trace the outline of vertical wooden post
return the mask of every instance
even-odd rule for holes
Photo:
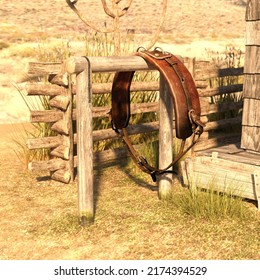
[[[254,181],[254,185],[255,191],[257,202],[258,210],[260,210],[260,171],[255,171],[253,175]]]
[[[195,76],[195,68],[196,58],[187,58],[187,64],[186,66],[188,70],[191,74],[195,82],[196,77]],[[186,157],[190,156],[189,157],[193,156],[194,152],[194,146],[186,153]],[[190,138],[186,139],[186,145],[188,146],[192,144],[192,137],[188,137]]]
[[[172,96],[168,92],[168,86],[163,76],[160,74],[160,100],[159,105],[160,103],[159,116],[159,168],[161,169],[167,167],[167,165],[173,161],[173,154],[172,150],[173,144],[173,107]],[[159,199],[165,199],[171,196],[172,190],[172,186],[173,174],[167,173],[159,177]]]
[[[75,178],[74,173],[74,155],[73,151],[74,147],[74,140],[73,121],[73,101],[72,86],[72,82],[71,80],[72,78],[70,74],[68,78],[69,82],[69,86],[66,92],[66,94],[68,97],[70,101],[67,111],[68,111],[68,128],[69,134],[68,138],[69,144],[69,171],[71,176],[71,180],[74,181]]]
[[[92,124],[92,98],[91,69],[90,64],[87,58],[82,58],[82,60],[85,60],[85,69],[79,73],[77,73],[76,82],[76,97],[77,119],[77,150],[78,166],[77,170],[78,182],[78,201],[80,218],[80,222],[83,227],[87,224],[93,223],[94,219],[94,209],[93,186],[93,155]]]

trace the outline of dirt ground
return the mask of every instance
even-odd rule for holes
[[[48,179],[48,174],[31,174],[26,171],[24,162],[19,161],[13,152],[14,145],[11,141],[14,130],[19,131],[21,125],[1,125],[0,130],[0,147],[1,151],[0,170],[1,174],[0,185],[0,198],[1,202],[0,211],[1,218],[0,225],[0,260],[55,260],[141,260],[146,259],[151,260],[182,259],[195,260],[199,259],[208,260],[224,259],[226,260],[239,259],[259,260],[260,241],[259,237],[260,219],[256,206],[252,203],[247,203],[248,212],[244,219],[226,217],[212,221],[206,219],[193,217],[183,214],[175,204],[162,201],[158,199],[156,187],[148,177],[142,177],[131,170],[121,165],[107,167],[95,171],[95,223],[83,229],[78,225],[77,214],[77,190],[76,183],[65,185]]]

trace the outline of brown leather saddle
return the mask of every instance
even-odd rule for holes
[[[191,75],[183,63],[177,57],[170,53],[157,48],[152,51],[141,49],[134,54],[141,57],[147,62],[153,65],[163,76],[168,85],[169,91],[172,97],[175,115],[175,121],[176,137],[183,140],[182,142],[180,150],[173,162],[163,169],[158,169],[149,165],[145,158],[138,153],[132,144],[126,129],[129,123],[130,113],[130,87],[135,71],[121,72],[116,73],[113,81],[112,90],[112,108],[110,114],[112,127],[122,138],[128,148],[130,155],[139,168],[152,176],[153,181],[156,181],[156,176],[166,173],[176,173],[170,169],[194,144],[195,144],[203,131],[204,124],[201,122],[200,117],[201,112],[199,98],[195,84]],[[185,141],[188,137],[192,136],[191,144],[185,149]]]

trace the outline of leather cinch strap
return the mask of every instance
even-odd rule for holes
[[[151,166],[148,163],[134,148],[128,135],[126,127],[128,126],[130,115],[130,87],[135,71],[123,72],[117,72],[115,75],[112,88],[112,108],[110,114],[111,118],[112,128],[121,136],[128,148],[130,155],[139,168],[152,176],[153,181],[156,181],[156,176],[166,173],[175,173],[170,168],[195,144],[203,131],[204,124],[200,121],[200,114],[201,114],[199,98],[195,84],[191,75],[185,66],[177,57],[170,53],[156,49],[153,51],[149,51],[145,50],[139,51],[134,55],[141,56],[147,62],[152,64],[164,77],[169,88],[169,92],[172,96],[175,115],[175,121],[176,137],[183,140],[181,146],[179,153],[172,163],[170,163],[165,169],[158,169]],[[192,135],[191,144],[185,149],[185,140]]]

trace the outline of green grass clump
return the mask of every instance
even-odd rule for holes
[[[173,203],[177,205],[180,210],[185,214],[193,217],[207,219],[205,220],[215,221],[221,219],[229,218],[233,219],[236,218],[244,220],[248,215],[248,209],[245,202],[243,198],[233,195],[227,188],[225,193],[217,190],[214,184],[206,189],[194,187],[180,191],[173,196]]]
[[[48,233],[55,236],[56,235],[68,233],[69,234],[74,233],[80,231],[81,228],[78,222],[78,218],[77,213],[68,213],[61,215],[57,216],[53,219],[52,219],[48,225]]]

